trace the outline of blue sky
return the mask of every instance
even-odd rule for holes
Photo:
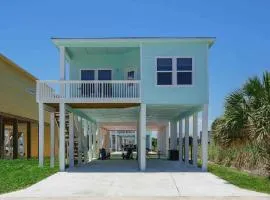
[[[50,37],[83,37],[126,36],[213,36],[217,38],[216,43],[210,51],[209,56],[210,84],[210,121],[223,112],[224,98],[227,94],[240,86],[250,76],[262,74],[266,69],[270,70],[270,0],[228,0],[224,1],[208,0],[192,0],[186,1],[178,0],[174,1],[164,0],[135,0],[81,1],[59,1],[33,1],[5,0],[1,2],[0,23],[0,52],[5,55],[40,79],[59,79],[59,58],[57,50],[50,41]]]

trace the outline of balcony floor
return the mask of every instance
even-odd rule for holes
[[[97,109],[101,109],[118,108],[126,108],[135,107],[141,105],[138,103],[68,103],[66,104],[72,108],[77,109],[83,109],[87,108],[91,109],[92,108]],[[59,109],[59,103],[46,103],[46,105],[56,108],[58,111]]]

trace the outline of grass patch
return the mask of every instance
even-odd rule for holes
[[[208,163],[208,171],[225,180],[232,184],[233,184],[241,188],[243,188],[259,192],[269,193],[270,195],[270,177],[264,177],[252,175],[246,172],[245,172],[235,169],[219,165],[210,163]]]
[[[0,194],[9,192],[25,188],[33,184],[38,182],[47,177],[57,172],[58,171],[58,167],[57,166],[54,168],[50,168],[49,164],[49,160],[45,160],[44,167],[39,169],[38,164],[38,160],[36,159],[32,159],[28,160],[24,159],[17,159],[15,160],[0,160]]]

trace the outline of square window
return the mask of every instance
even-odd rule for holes
[[[95,71],[93,70],[81,70],[81,80],[95,80]]]
[[[98,70],[98,80],[111,80],[112,78],[112,71],[110,70]]]
[[[172,72],[158,72],[157,75],[157,85],[172,85]]]
[[[180,85],[192,85],[192,72],[177,72],[177,84]]]
[[[192,70],[192,58],[177,58],[177,70],[180,71]]]
[[[172,71],[172,58],[158,58],[157,61],[157,71]]]

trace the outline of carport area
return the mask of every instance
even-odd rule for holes
[[[10,198],[14,198],[18,197],[27,199],[37,197],[41,199],[45,198],[64,199],[67,197],[74,199],[85,198],[111,199],[113,198],[118,199],[132,197],[144,198],[149,197],[158,198],[162,197],[167,198],[187,196],[197,196],[226,197],[230,196],[269,197],[264,194],[254,192],[238,188],[217,177],[210,173],[204,172],[193,166],[180,165],[178,161],[170,161],[169,160],[149,160],[147,163],[147,168],[145,172],[140,172],[138,168],[135,160],[124,161],[122,160],[95,160],[85,165],[64,172],[60,172],[26,189],[0,196],[0,199]]]

